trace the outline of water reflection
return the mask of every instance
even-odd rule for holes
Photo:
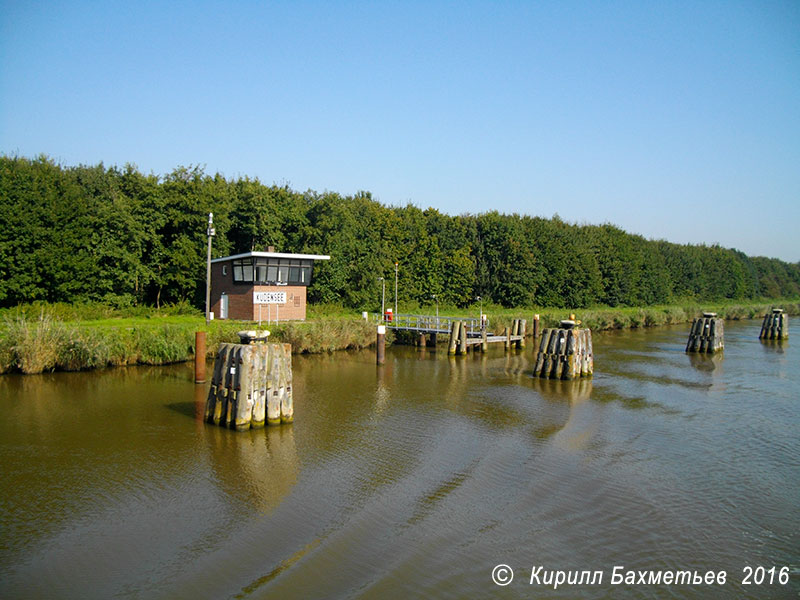
[[[724,352],[717,352],[712,354],[704,353],[687,353],[691,366],[699,371],[709,373],[719,370],[716,374],[721,376],[724,356]]]
[[[557,380],[534,377],[528,377],[527,382],[535,391],[548,400],[555,401],[567,400],[572,403],[584,402],[590,398],[592,393],[592,378],[583,378],[572,380]]]
[[[788,347],[789,341],[782,339],[778,340],[760,339],[761,345],[764,350],[765,354],[784,354]]]

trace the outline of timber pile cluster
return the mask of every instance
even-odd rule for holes
[[[724,349],[724,329],[723,320],[717,317],[716,313],[712,312],[706,312],[700,317],[693,320],[685,352],[713,353]]]
[[[205,421],[241,431],[270,424],[291,423],[293,419],[291,344],[221,344],[215,362],[213,374],[205,411]]]
[[[562,320],[560,328],[550,328],[543,330],[533,374],[534,377],[570,380],[593,375],[593,354],[591,330],[587,328],[583,329],[575,329],[575,320]]]
[[[788,317],[783,310],[776,308],[770,313],[765,315],[759,337],[761,339],[775,340],[788,339]]]

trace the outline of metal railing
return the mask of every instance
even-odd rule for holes
[[[452,327],[453,322],[460,321],[465,323],[468,335],[477,336],[482,334],[481,319],[477,318],[470,318],[439,316],[403,314],[391,315],[391,322],[387,316],[372,312],[371,317],[374,322],[384,324],[389,328],[434,333],[449,333]],[[484,328],[488,326],[488,320],[484,319],[483,324]]]

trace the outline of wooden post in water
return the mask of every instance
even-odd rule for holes
[[[467,330],[466,323],[460,320],[459,331],[459,354],[466,355],[468,350],[467,341]]]
[[[292,374],[291,355],[291,344],[283,344],[282,359],[283,363],[281,371],[284,385],[284,392],[281,399],[280,418],[281,423],[293,423],[293,408],[292,385],[293,378]]]
[[[701,318],[695,318],[690,329],[689,337],[685,352],[713,353],[724,349],[724,327],[723,320],[716,317],[716,313],[710,312],[705,312]]]
[[[783,309],[777,308],[773,308],[771,312],[765,315],[759,337],[759,339],[766,340],[779,340],[788,339],[788,318]]]
[[[453,321],[451,325],[451,330],[450,334],[448,350],[448,354],[455,355],[457,347],[460,321]]]
[[[240,431],[264,426],[265,422],[270,424],[291,423],[293,419],[291,344],[251,343],[260,340],[266,340],[267,332],[239,332],[250,344],[221,344],[215,361],[211,389],[208,396],[204,416],[206,421]]]
[[[517,322],[517,335],[520,336],[520,339],[516,341],[516,348],[521,349],[525,348],[526,321],[523,319],[519,319]]]
[[[534,377],[571,380],[586,376],[591,376],[593,372],[593,361],[591,337],[591,331],[587,329],[575,329],[575,319],[561,320],[561,327],[557,329],[543,329],[533,373]]]
[[[195,383],[205,383],[206,377],[206,331],[197,331],[195,337]]]
[[[381,365],[385,364],[385,333],[386,329],[385,325],[378,325],[377,330],[377,340],[376,361],[377,365]]]
[[[425,333],[420,333],[418,339],[418,346],[422,348],[425,348],[427,344],[427,338]]]
[[[483,328],[481,333],[482,337],[481,350],[483,353],[488,352],[488,346],[487,333],[486,328]]]

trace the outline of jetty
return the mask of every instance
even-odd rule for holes
[[[464,354],[478,345],[482,351],[487,351],[489,343],[503,343],[507,350],[513,346],[517,348],[524,348],[526,333],[526,319],[514,319],[511,327],[506,327],[501,334],[488,331],[488,320],[484,318],[469,318],[432,315],[399,314],[391,316],[391,321],[386,314],[372,313],[372,320],[389,330],[418,333],[417,344],[421,346],[436,345],[440,334],[449,335],[449,353],[454,354]]]

